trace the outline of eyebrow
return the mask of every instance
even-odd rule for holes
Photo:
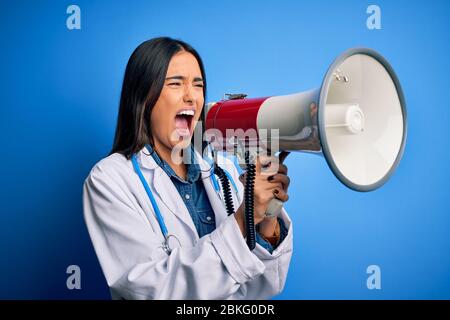
[[[178,75],[174,76],[168,77],[164,80],[170,80],[174,79],[179,80],[185,80],[186,78],[186,77]],[[200,77],[195,77],[193,80],[193,82],[197,82],[202,81],[204,80]]]

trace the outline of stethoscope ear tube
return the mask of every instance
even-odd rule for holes
[[[162,233],[165,239],[166,244],[167,243],[169,235],[167,228],[161,213],[154,197],[146,180],[141,171],[135,154],[133,154],[131,158],[134,169],[138,176],[146,192],[154,210],[155,215],[157,219]]]

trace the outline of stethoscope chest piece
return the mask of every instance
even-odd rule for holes
[[[162,249],[169,255],[171,254],[174,249],[179,248],[181,247],[181,243],[179,239],[174,235],[173,234],[169,234],[165,239],[165,240],[162,244]]]

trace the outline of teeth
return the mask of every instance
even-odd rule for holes
[[[176,114],[178,115],[183,115],[194,116],[194,111],[192,110],[183,110],[185,111],[181,111]]]

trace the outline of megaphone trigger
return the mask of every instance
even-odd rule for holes
[[[281,151],[279,155],[278,154],[279,163],[282,164],[283,164],[284,161],[290,153],[291,152],[285,151]]]

